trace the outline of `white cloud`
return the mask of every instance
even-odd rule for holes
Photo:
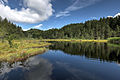
[[[120,13],[117,13],[114,17],[120,16]]]
[[[75,0],[75,2],[64,10],[65,11],[62,11],[56,14],[56,17],[69,16],[71,11],[75,11],[86,7],[91,5],[101,0]]]
[[[32,27],[35,28],[39,28],[43,26],[43,24],[39,24],[39,25]]]
[[[120,16],[120,13],[118,13],[113,16],[107,16],[108,18],[111,17],[116,18],[114,17]]]
[[[40,25],[37,25],[27,29],[22,29],[25,31],[32,29],[41,29],[39,28],[43,26],[43,24],[38,24]]]
[[[65,16],[69,16],[69,14],[70,16],[69,11],[62,11],[64,12],[60,12],[55,16],[58,17]]]
[[[23,31],[27,31],[31,29],[32,28],[27,28],[29,29],[23,29]]]
[[[24,0],[24,6],[28,7],[25,9],[26,8],[22,8],[20,11],[16,9],[12,9],[8,6],[5,6],[3,1],[1,0],[0,1],[0,15],[2,18],[6,18],[11,21],[18,22],[33,23],[41,22],[42,21],[47,20],[51,15],[52,17],[53,11],[51,1],[52,0]]]
[[[114,17],[112,16],[106,16],[109,18]]]

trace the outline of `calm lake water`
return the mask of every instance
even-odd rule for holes
[[[49,48],[49,51],[48,51],[44,53],[30,58],[22,62],[17,62],[13,64],[6,63],[4,62],[0,63],[0,80],[120,80],[120,47],[115,47],[106,43],[78,43],[60,42],[51,42],[55,45],[51,45]]]

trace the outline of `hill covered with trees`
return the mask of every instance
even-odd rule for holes
[[[13,39],[17,38],[16,39],[25,37],[24,32],[21,27],[17,26],[14,24],[10,22],[6,19],[2,19],[0,16],[0,38],[3,39],[9,39],[13,37],[15,38]]]
[[[82,23],[70,24],[65,26],[60,29],[52,29],[44,31],[35,29],[28,30],[26,33],[27,33],[27,37],[36,38],[52,39],[70,39],[68,38],[77,39],[106,39],[110,37],[120,37],[120,16],[118,16],[114,18],[111,17],[107,18],[101,18],[98,20],[91,20],[84,22],[86,23]]]
[[[14,35],[16,39],[21,38],[29,38],[42,39],[40,38],[47,39],[106,39],[110,37],[120,37],[120,16],[118,16],[114,18],[111,17],[107,18],[101,18],[98,20],[91,20],[84,22],[86,23],[82,23],[70,24],[65,26],[59,29],[50,29],[45,31],[36,29],[31,29],[27,31],[23,31],[21,27],[17,26],[14,24],[10,22],[6,19],[4,19],[4,20],[0,18],[0,38],[6,38],[4,37]]]

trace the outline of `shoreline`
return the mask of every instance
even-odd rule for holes
[[[7,62],[14,63],[12,62],[20,61],[24,60],[32,56],[39,54],[41,54],[48,50],[46,47],[50,45],[51,45],[51,43],[43,42],[41,42],[33,40],[34,41],[28,40],[22,40],[24,41],[16,40],[18,41],[13,41],[13,46],[11,49],[8,44],[9,43],[0,43],[1,44],[0,51],[0,63],[2,61]]]
[[[43,39],[39,41],[46,41],[47,42],[51,41],[55,41],[58,42],[56,41],[60,42],[64,41],[65,42],[102,42],[107,43],[109,41],[107,40],[86,40],[74,39]]]

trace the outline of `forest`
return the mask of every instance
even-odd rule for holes
[[[25,32],[26,37],[32,38],[36,38],[41,39],[39,38],[48,39],[96,39],[94,40],[99,39],[106,39],[110,37],[120,37],[120,16],[118,16],[114,18],[111,17],[107,18],[101,18],[98,20],[91,20],[84,22],[86,23],[82,23],[70,24],[65,26],[59,29],[51,29],[44,31],[36,29],[32,29]]]
[[[0,37],[3,41],[5,39],[9,40],[12,39],[10,40],[15,39],[25,38],[25,36],[24,32],[21,27],[17,26],[6,19],[2,19],[0,16]]]
[[[20,26],[16,26],[16,25],[8,21],[7,19],[2,19],[0,16],[0,38],[4,40],[5,39],[10,40],[15,39],[26,38],[30,39],[28,38],[41,39],[96,39],[94,40],[101,39],[106,39],[112,37],[120,37],[120,16],[118,16],[114,18],[113,17],[101,18],[98,20],[90,20],[83,23],[79,23],[71,24],[65,26],[59,29],[50,29],[45,31],[37,29],[31,29],[27,31],[23,31],[21,27]]]

